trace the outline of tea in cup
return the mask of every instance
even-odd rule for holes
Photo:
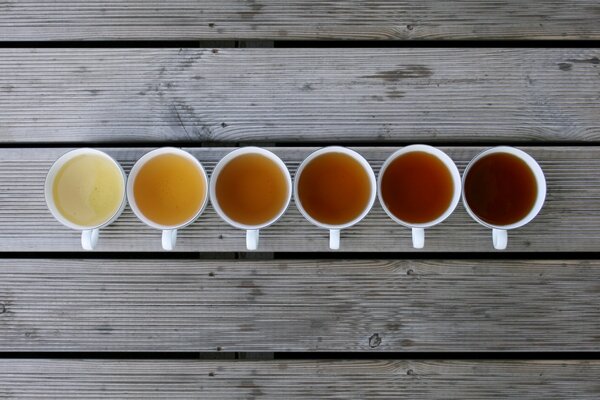
[[[340,249],[340,231],[361,221],[369,212],[374,202],[376,194],[376,182],[374,173],[368,162],[361,155],[354,151],[343,147],[333,146],[320,149],[311,154],[302,162],[297,171],[294,182],[294,195],[296,204],[299,210],[307,220],[318,226],[330,230],[330,249]]]
[[[105,227],[117,219],[125,207],[126,203],[125,186],[126,176],[122,168],[117,161],[104,152],[89,148],[83,148],[68,152],[55,161],[48,173],[45,183],[45,199],[48,207],[53,216],[64,225],[70,228],[82,231],[81,243],[84,250],[93,250],[96,246],[98,241],[100,228]]]
[[[476,156],[467,166],[463,175],[463,203],[470,216],[476,221],[492,230],[493,245],[495,249],[502,250],[506,248],[508,238],[507,231],[523,226],[535,218],[541,209],[545,200],[546,192],[546,182],[542,169],[532,157],[523,151],[512,147],[500,146],[485,151]]]
[[[164,250],[172,250],[176,244],[177,230],[189,225],[199,217],[206,207],[208,200],[208,178],[202,165],[196,158],[187,152],[176,148],[166,147],[151,151],[140,158],[131,169],[127,186],[127,193],[130,205],[133,211],[140,220],[151,227],[162,230],[162,246]]]
[[[378,186],[378,195],[383,209],[394,221],[412,229],[412,240],[414,248],[423,248],[425,240],[425,229],[440,223],[450,216],[459,202],[461,190],[460,176],[457,167],[450,157],[439,149],[425,145],[411,145],[394,152],[384,163],[379,173]]]
[[[248,250],[256,250],[259,242],[259,230],[272,224],[280,218],[288,207],[291,196],[291,180],[288,169],[280,158],[270,151],[256,147],[245,147],[233,151],[228,154],[218,163],[213,171],[211,178],[210,190],[211,202],[215,210],[224,221],[237,228],[246,230],[246,246]]]

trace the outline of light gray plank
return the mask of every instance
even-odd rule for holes
[[[265,351],[401,351],[600,351],[600,261],[426,260],[272,260],[268,261],[148,260],[124,260],[4,259],[0,267],[0,351],[142,351],[146,352]]]
[[[167,1],[154,0],[100,1],[91,3],[83,0],[69,1],[18,0],[0,3],[0,38],[7,40],[59,40],[187,39],[441,39],[600,39],[598,2],[591,0],[568,1],[548,0],[521,1],[503,0],[493,2],[460,0],[451,2],[409,0],[405,1],[378,0],[365,2],[326,0],[213,0],[195,1],[189,0]]]
[[[82,360],[24,360],[5,360],[0,365],[0,394],[12,399],[49,398],[72,399],[109,398],[164,399],[349,399],[483,399],[597,399],[600,393],[597,377],[600,372],[600,363],[596,361],[375,361],[291,361],[257,362],[137,361]]]
[[[508,251],[554,251],[558,252],[597,251],[600,245],[600,163],[600,147],[523,147],[539,161],[547,177],[548,193],[544,208],[533,222],[509,233]],[[59,148],[33,149],[9,148],[0,151],[0,251],[81,251],[78,232],[64,227],[53,218],[45,205],[43,187],[46,173],[53,161],[68,150]],[[413,251],[409,230],[393,222],[376,203],[369,215],[357,225],[342,232],[341,251],[397,252]],[[305,252],[328,251],[328,233],[305,221],[292,201],[285,215],[275,224],[261,231],[260,252]],[[493,252],[490,231],[472,220],[460,204],[452,216],[440,225],[427,230],[425,251],[440,252]],[[231,227],[217,216],[210,205],[205,212],[196,222],[180,231],[175,251],[245,251],[244,232]],[[97,251],[160,251],[160,232],[146,226],[127,208],[123,215],[112,225],[102,231]],[[309,148],[275,148],[274,150],[287,164],[293,175],[300,161],[315,149]],[[196,148],[189,150],[211,171],[217,161],[232,149],[220,148]],[[129,149],[114,148],[106,150],[122,163],[127,172],[137,159],[149,149]],[[381,164],[396,148],[355,148],[368,159],[377,174]],[[453,147],[445,149],[456,161],[461,173],[469,160],[483,149],[478,147]]]
[[[315,142],[415,142],[484,142],[597,141],[600,137],[600,49],[504,49],[400,48],[360,49],[80,49],[0,49],[0,142],[199,142],[296,142],[300,140]]]

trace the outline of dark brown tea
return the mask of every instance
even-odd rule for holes
[[[534,173],[524,161],[514,155],[506,153],[494,153],[481,158],[472,165],[465,179],[464,192],[467,204],[474,214],[487,223],[500,226],[513,224],[526,217],[533,207],[537,196],[537,185]]]
[[[414,151],[399,156],[390,163],[385,170],[381,182],[381,194],[383,202],[389,211],[397,218],[408,223],[417,224],[431,222],[443,215],[450,205],[454,194],[454,185],[451,173],[445,164],[440,159],[433,155],[422,151]]]
[[[371,195],[371,185],[368,173],[360,163],[349,155],[342,153],[332,152],[320,155],[311,160],[303,169],[298,182],[298,196],[304,210],[313,218],[321,223],[333,225],[342,225],[350,222],[360,216],[368,205]]]

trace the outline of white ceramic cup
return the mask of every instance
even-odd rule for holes
[[[335,250],[340,249],[340,231],[356,224],[362,220],[369,212],[373,205],[376,195],[376,179],[373,171],[367,160],[357,152],[347,148],[338,146],[330,146],[318,150],[309,155],[299,166],[296,172],[294,182],[294,196],[296,205],[300,212],[308,221],[319,227],[329,230],[330,236],[329,245],[330,249]],[[361,164],[369,178],[370,186],[370,198],[364,210],[354,219],[344,224],[337,224],[335,225],[324,223],[315,219],[306,212],[300,200],[298,192],[298,186],[301,174],[304,169],[311,161],[317,157],[328,153],[341,153],[349,156]]]
[[[210,189],[211,204],[219,216],[225,221],[234,227],[241,229],[246,230],[246,246],[248,250],[256,250],[259,242],[259,230],[269,226],[276,222],[285,212],[288,207],[291,197],[291,178],[288,169],[282,160],[276,155],[268,150],[257,147],[250,146],[237,149],[229,153],[221,159],[214,169],[211,176]],[[268,221],[257,225],[246,225],[230,218],[222,209],[219,203],[218,197],[216,194],[216,186],[218,181],[219,175],[223,169],[231,160],[245,154],[257,154],[266,157],[274,162],[280,167],[286,179],[287,193],[287,200],[277,215]]]
[[[175,247],[177,238],[177,230],[189,225],[197,219],[205,209],[208,202],[208,189],[206,192],[200,208],[193,216],[183,223],[176,225],[161,225],[147,218],[140,210],[135,200],[134,189],[135,180],[142,167],[150,160],[160,155],[171,154],[185,158],[191,161],[197,168],[204,180],[205,187],[208,188],[208,177],[201,163],[191,154],[181,149],[170,147],[163,147],[149,152],[144,155],[135,163],[130,172],[127,184],[127,195],[130,206],[132,210],[139,219],[147,225],[156,229],[162,230],[162,249],[170,251]]]
[[[506,250],[508,238],[507,231],[513,229],[523,226],[533,220],[542,208],[546,195],[546,182],[544,174],[538,163],[528,154],[521,150],[512,147],[504,146],[499,146],[483,151],[472,159],[465,169],[462,180],[463,192],[462,197],[464,206],[470,216],[476,221],[492,230],[492,235],[493,245],[496,250]],[[465,181],[471,167],[479,160],[484,157],[496,153],[506,153],[517,157],[526,163],[534,175],[537,187],[537,196],[533,206],[528,214],[522,219],[510,225],[496,225],[490,224],[482,220],[472,211],[467,202],[464,190]]]
[[[453,160],[444,152],[434,147],[426,145],[409,145],[398,150],[388,157],[382,166],[379,172],[377,190],[381,206],[391,219],[400,224],[412,229],[412,240],[414,248],[419,249],[424,248],[425,238],[425,229],[432,227],[440,223],[449,217],[455,209],[460,199],[461,193],[461,181],[459,172]],[[434,156],[444,163],[450,173],[453,183],[453,193],[451,201],[444,213],[434,220],[424,223],[409,223],[398,218],[389,210],[384,201],[381,191],[381,187],[383,176],[388,166],[396,159],[401,156],[413,152],[424,152]]]
[[[121,203],[119,208],[112,216],[102,223],[94,226],[84,226],[72,223],[62,215],[56,206],[53,196],[53,191],[54,181],[57,174],[66,163],[77,156],[86,155],[93,155],[105,158],[115,165],[121,172],[124,188],[126,184],[126,175],[119,163],[107,154],[99,150],[88,148],[81,148],[67,152],[55,161],[48,173],[45,182],[45,199],[48,207],[54,218],[64,225],[68,227],[82,232],[81,241],[82,248],[86,250],[93,250],[96,246],[98,241],[100,229],[107,226],[113,222],[120,216],[126,205],[126,197],[124,189]]]

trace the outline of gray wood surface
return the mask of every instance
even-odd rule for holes
[[[522,147],[539,161],[546,175],[548,188],[547,200],[541,212],[533,222],[509,233],[508,251],[555,251],[560,252],[597,251],[600,246],[600,155],[600,147],[568,147]],[[53,161],[68,150],[60,148],[6,148],[0,150],[0,251],[81,251],[79,233],[65,227],[55,220],[47,209],[43,194],[43,187],[46,174]],[[394,223],[383,211],[377,200],[369,215],[357,225],[342,232],[341,251],[365,251],[380,252],[413,251],[409,229]],[[285,215],[273,225],[261,231],[259,251],[278,252],[292,251],[305,252],[328,251],[328,232],[318,228],[304,219],[292,201]],[[477,252],[492,252],[491,231],[471,220],[460,203],[453,215],[443,223],[426,231],[426,251]],[[180,231],[175,251],[245,251],[245,232],[232,227],[220,219],[210,205],[196,222]],[[146,227],[128,208],[114,224],[102,230],[97,251],[160,251],[160,231]],[[312,148],[275,148],[274,150],[287,164],[293,174],[301,161],[315,149]],[[196,148],[190,150],[211,172],[216,162],[233,148]],[[462,172],[468,161],[481,151],[483,147],[444,147]],[[122,163],[126,171],[149,149],[130,149],[112,148],[106,150]],[[381,163],[397,148],[355,148],[370,161],[377,174]]]
[[[71,360],[22,360],[4,360],[0,365],[0,394],[12,399],[49,398],[72,399],[107,398],[163,399],[338,399],[521,399],[597,399],[600,395],[597,378],[600,373],[600,363],[596,361],[365,361],[298,361],[252,362],[147,361]]]
[[[571,261],[528,260],[281,260],[129,260],[3,259],[0,266],[0,352],[32,351],[220,352],[329,351],[405,352],[428,351],[600,351],[600,262],[588,260]]]
[[[502,0],[493,2],[464,0],[448,2],[411,0],[407,1],[376,0],[367,2],[327,0],[207,0],[199,1],[187,0],[169,1],[151,0],[103,1],[89,2],[82,0],[63,2],[32,0],[28,1],[5,1],[0,4],[0,38],[7,40],[57,40],[188,39],[443,39],[600,39],[600,11],[596,0],[546,1],[539,0],[529,1]]]
[[[490,142],[597,141],[600,137],[600,49],[415,48],[269,49],[80,49],[0,49],[0,142],[95,142],[268,142],[410,142]]]

